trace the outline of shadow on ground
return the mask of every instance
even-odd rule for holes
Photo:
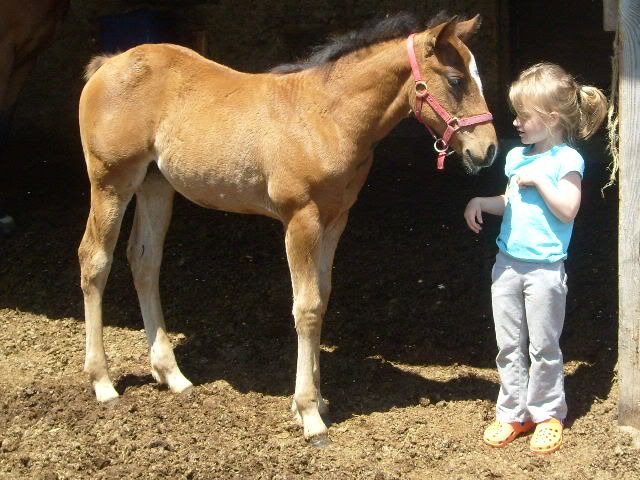
[[[469,197],[502,193],[502,161],[476,177],[467,176],[453,159],[443,173],[435,170],[427,139],[392,137],[379,144],[376,161],[336,254],[333,297],[325,322],[322,342],[329,347],[322,355],[324,393],[337,407],[333,413],[336,422],[353,414],[384,410],[421,400],[494,399],[496,384],[472,375],[445,382],[426,379],[393,366],[390,362],[422,366],[436,365],[492,368],[495,346],[491,316],[489,274],[495,252],[498,219],[487,218],[482,236],[473,235],[465,226],[462,213]],[[295,367],[295,335],[291,313],[291,290],[280,224],[270,219],[206,211],[177,197],[172,225],[166,244],[161,287],[168,328],[185,334],[188,340],[176,350],[184,372],[199,384],[223,378],[239,390],[289,396],[293,390]],[[79,154],[51,143],[33,149],[29,158],[14,161],[23,153],[16,138],[0,158],[8,168],[0,187],[20,227],[14,236],[0,243],[0,306],[58,318],[83,318],[77,252],[88,210],[87,186]],[[599,191],[605,180],[603,147],[597,142],[585,150],[588,161],[583,205],[577,221],[567,269],[570,289],[563,345],[566,360],[583,362],[566,383],[574,418],[578,417],[609,390],[616,358],[617,302],[617,192],[612,188],[603,200]],[[128,211],[106,293],[105,324],[140,330],[142,324],[124,250],[132,209]],[[148,377],[127,376],[119,381],[120,390],[150,381]]]

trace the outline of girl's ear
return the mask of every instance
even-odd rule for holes
[[[551,126],[555,126],[554,127],[558,125],[560,120],[560,116],[558,112],[554,111],[553,111],[548,114],[548,117],[551,123]]]

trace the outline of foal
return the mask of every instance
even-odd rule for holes
[[[320,392],[319,350],[322,320],[329,300],[334,253],[352,207],[372,165],[373,146],[412,111],[434,131],[452,138],[439,139],[439,148],[445,151],[450,143],[471,172],[492,163],[496,150],[496,139],[471,52],[464,43],[479,27],[479,18],[458,22],[452,18],[413,36],[408,50],[405,36],[417,30],[403,17],[394,17],[375,27],[326,48],[307,62],[282,69],[287,73],[244,74],[208,60],[188,49],[173,45],[143,45],[111,58],[95,58],[87,70],[88,81],[81,95],[79,114],[81,138],[91,186],[91,208],[79,253],[86,322],[86,368],[99,402],[105,402],[118,397],[108,373],[102,338],[102,298],[125,208],[135,193],[136,211],[127,250],[150,348],[151,371],[155,379],[178,393],[192,386],[177,366],[163,318],[158,283],[164,239],[169,224],[175,190],[201,206],[233,212],[265,215],[281,220],[285,229],[285,241],[293,292],[293,312],[298,338],[296,383],[292,409],[304,427],[304,437],[319,445],[329,442],[321,414],[327,409]]]

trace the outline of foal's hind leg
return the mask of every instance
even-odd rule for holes
[[[113,253],[117,240],[124,212],[132,196],[132,192],[123,186],[122,191],[114,184],[106,188],[92,185],[91,192],[91,205],[85,232],[78,252],[81,270],[81,282],[84,298],[86,337],[86,355],[84,369],[91,381],[98,401],[104,402],[117,398],[118,394],[114,388],[108,373],[103,341],[102,298],[112,263]],[[131,181],[135,185],[136,177]]]
[[[150,171],[136,194],[136,208],[133,226],[128,245],[127,254],[131,267],[141,309],[150,350],[151,373],[157,381],[167,385],[173,392],[181,392],[191,387],[191,382],[184,377],[177,365],[170,340],[167,334],[161,306],[159,291],[159,273],[162,259],[164,239],[171,219],[174,190],[166,180],[156,171]]]

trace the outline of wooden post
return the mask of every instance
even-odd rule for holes
[[[618,0],[603,0],[603,30],[612,32],[617,30],[618,22],[618,8],[619,10]]]
[[[619,0],[618,26],[619,30],[619,88],[618,92],[620,136],[619,153],[620,157],[619,184],[619,324],[618,367],[620,395],[619,400],[619,426],[631,427],[640,433],[640,167],[640,85],[640,2],[636,0]]]

